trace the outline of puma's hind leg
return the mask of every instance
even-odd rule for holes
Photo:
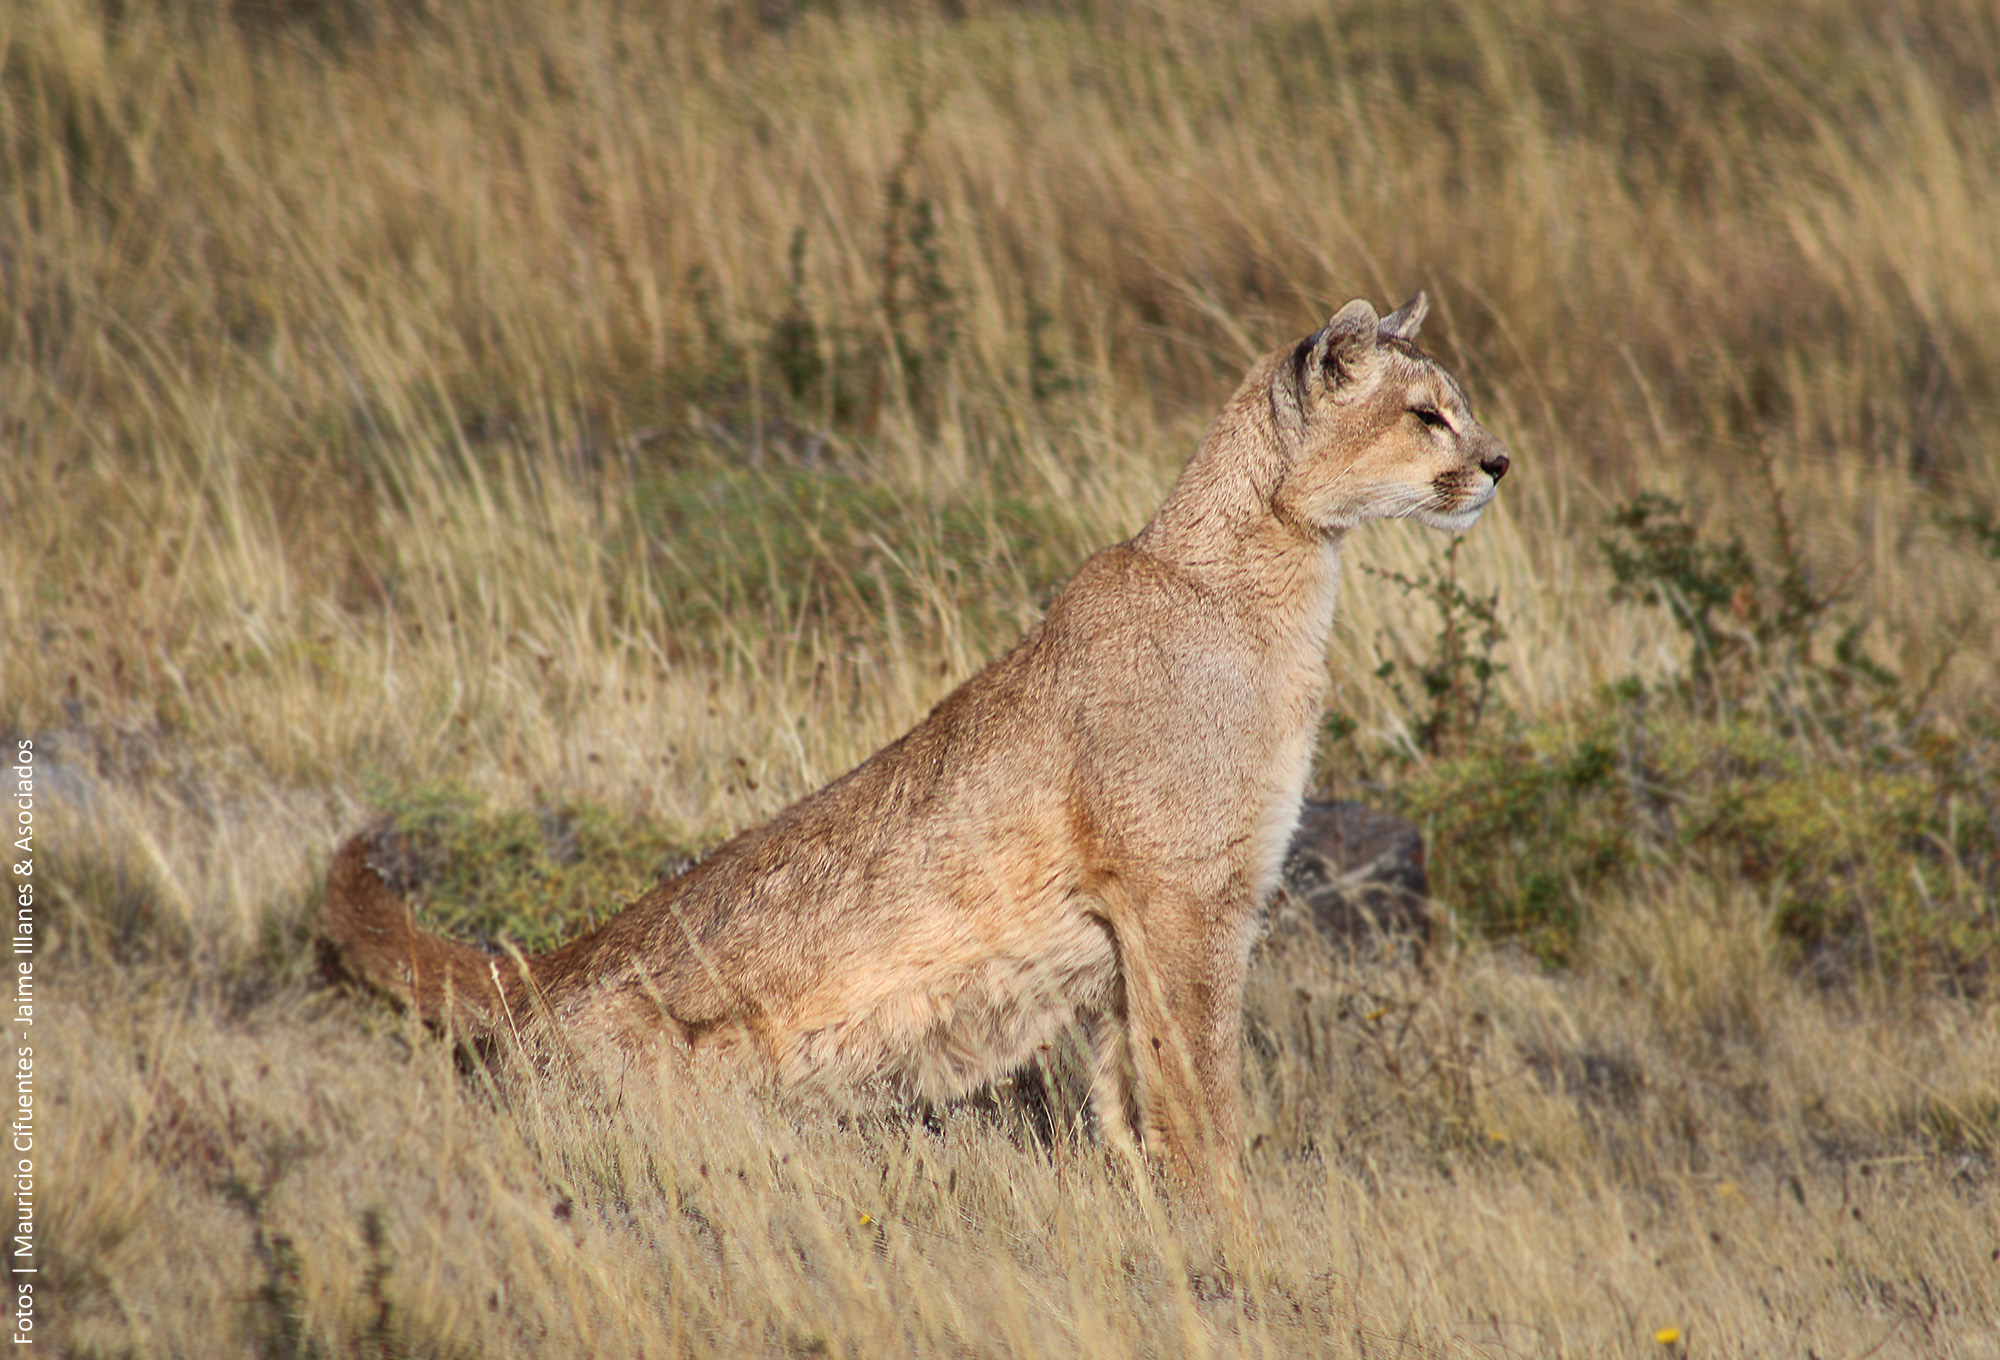
[[[1092,1063],[1090,1098],[1100,1140],[1109,1148],[1142,1165],[1140,1135],[1132,1063],[1122,997],[1116,997],[1111,1008],[1086,1020],[1086,1031]]]

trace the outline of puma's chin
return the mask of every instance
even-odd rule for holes
[[[1454,533],[1461,533],[1470,529],[1493,498],[1493,491],[1489,489],[1468,505],[1449,511],[1426,507],[1416,511],[1413,516],[1421,523],[1434,529]]]

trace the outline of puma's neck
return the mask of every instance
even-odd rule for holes
[[[1217,596],[1220,605],[1241,617],[1267,647],[1303,648],[1317,665],[1329,637],[1337,591],[1341,538],[1286,519],[1273,503],[1286,471],[1285,444],[1264,394],[1270,378],[1261,368],[1254,371],[1217,418],[1158,512],[1133,540],[1132,547],[1161,560]]]

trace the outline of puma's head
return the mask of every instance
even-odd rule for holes
[[[1432,527],[1454,532],[1468,529],[1491,498],[1510,461],[1501,443],[1479,424],[1460,385],[1413,342],[1429,306],[1420,291],[1401,308],[1382,318],[1366,300],[1351,301],[1277,363],[1270,387],[1271,417],[1290,446],[1288,465],[1271,503],[1279,515],[1320,534],[1340,532],[1370,518],[1413,517]]]

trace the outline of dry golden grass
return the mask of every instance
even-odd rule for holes
[[[232,1016],[162,980],[61,1007],[52,1067],[91,1076],[66,1084],[51,1236],[65,1280],[59,1331],[79,1353],[199,1354],[371,1350],[385,1297],[387,1353],[421,1355],[741,1353],[942,1354],[1643,1354],[1655,1329],[1680,1327],[1703,1353],[1991,1355],[1996,1300],[1990,1146],[1927,1140],[1941,1120],[1991,1121],[2000,1050],[1993,1009],[1935,1002],[1847,1009],[1801,995],[1760,962],[1754,912],[1708,922],[1703,904],[1673,903],[1626,927],[1578,979],[1552,979],[1492,953],[1457,958],[1432,978],[1339,966],[1309,938],[1280,940],[1261,963],[1251,1004],[1251,1237],[1218,1267],[1095,1146],[1066,1140],[1044,1153],[1004,1122],[959,1112],[933,1131],[914,1119],[855,1124],[718,1091],[696,1107],[626,1107],[607,1117],[545,1087],[491,1104],[434,1043],[347,1003],[291,997]],[[250,1254],[254,1225],[296,1254],[277,1263]],[[254,1217],[217,1190],[234,1182],[263,1197]],[[365,1246],[367,1215],[380,1215],[386,1259]],[[371,1295],[368,1269],[386,1263],[386,1283]]]
[[[442,779],[512,807],[572,795],[658,819],[695,844],[769,814],[888,740],[1016,633],[1072,564],[1141,523],[1250,355],[1299,334],[1348,296],[1433,295],[1432,342],[1515,453],[1515,474],[1460,556],[1471,584],[1501,594],[1510,709],[1558,725],[1619,677],[1668,678],[1686,656],[1658,612],[1613,605],[1598,542],[1610,507],[1642,486],[1692,499],[1717,525],[1768,538],[1767,458],[1819,579],[1846,579],[1872,652],[1920,676],[1945,657],[1934,720],[1969,741],[1993,712],[1996,566],[1939,520],[2000,502],[2000,19],[1983,3],[1403,5],[953,7],[276,0],[252,4],[21,0],[0,18],[0,723],[61,765],[42,831],[49,941],[48,1327],[76,1355],[1665,1353],[1654,1332],[1679,1327],[1690,1355],[2000,1355],[2000,1017],[1989,994],[1870,975],[1824,992],[1799,980],[1770,905],[1736,882],[1656,867],[1593,908],[1566,972],[1467,938],[1428,974],[1340,962],[1280,923],[1250,997],[1251,1234],[1218,1253],[1084,1141],[1041,1151],[1002,1115],[858,1121],[727,1091],[695,1108],[596,1111],[560,1089],[493,1094],[373,1001],[314,989],[308,933],[327,850],[387,795]],[[1386,582],[1352,574],[1332,657],[1338,703],[1377,741],[1410,721],[1373,667],[1428,648],[1435,621]],[[1439,541],[1396,525],[1355,540],[1349,562],[1420,572]]]

